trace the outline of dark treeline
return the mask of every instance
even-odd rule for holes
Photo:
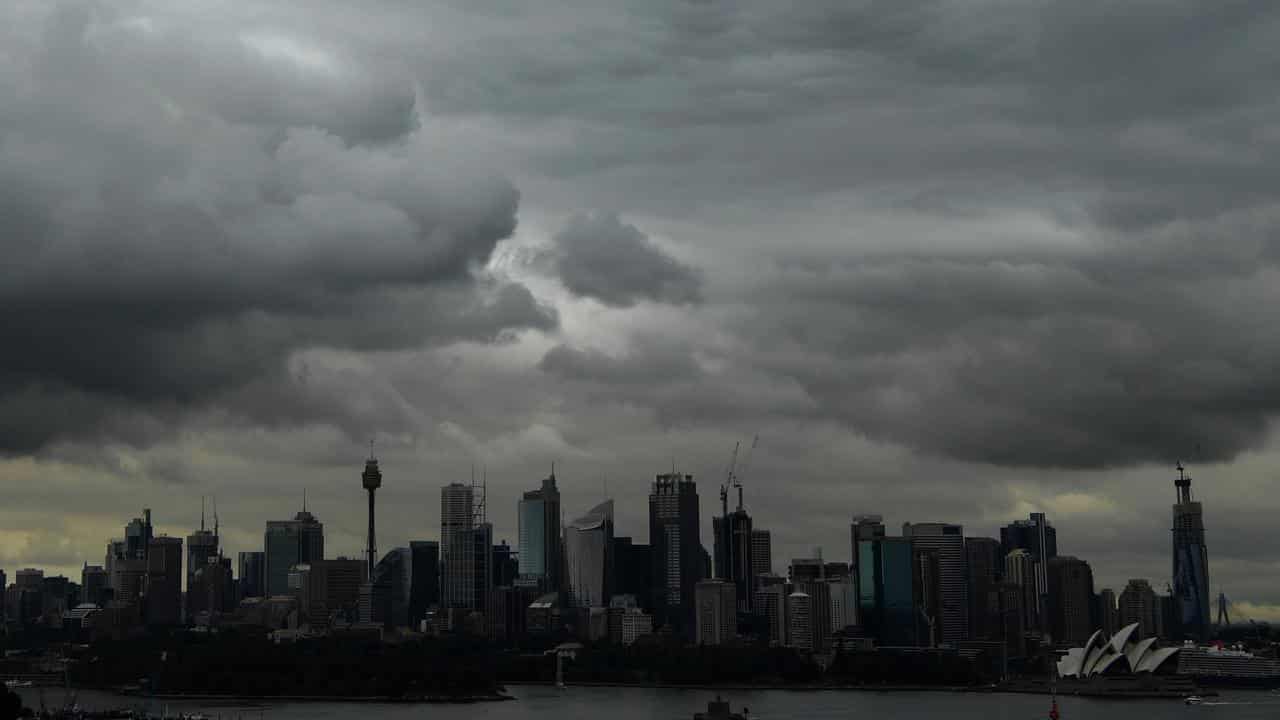
[[[450,639],[429,639],[399,644],[382,644],[373,639],[333,637],[309,639],[279,645],[257,633],[225,633],[208,637],[186,634],[95,643],[74,666],[72,680],[78,684],[103,687],[137,685],[157,693],[218,694],[246,696],[273,696],[288,695],[338,697],[443,698],[471,698],[498,694],[493,654],[482,647]]]

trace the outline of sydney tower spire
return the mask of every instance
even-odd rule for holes
[[[382,476],[376,459],[372,454],[372,443],[370,455],[366,463],[362,477],[363,487],[368,491],[368,529],[367,548],[368,578],[372,582],[376,560],[375,505],[375,492],[381,485]]]

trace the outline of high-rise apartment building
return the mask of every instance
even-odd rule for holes
[[[808,594],[798,589],[787,596],[787,630],[788,646],[804,651],[815,651],[815,636],[816,624],[813,612],[813,600]]]
[[[289,595],[288,575],[294,565],[312,563],[324,559],[324,537],[323,524],[304,508],[290,521],[267,521],[264,536],[264,572],[265,592],[266,596]]]
[[[722,580],[700,580],[695,587],[696,621],[696,634],[697,642],[702,645],[721,645],[736,637],[737,618],[736,585]]]
[[[1016,586],[1020,594],[1018,605],[1021,615],[1018,622],[1024,633],[1041,629],[1040,606],[1040,595],[1037,588],[1037,572],[1038,568],[1035,558],[1030,551],[1023,549],[1016,549],[1005,555],[1003,577],[1005,583]]]
[[[562,559],[560,494],[556,485],[555,472],[544,479],[538,489],[525,492],[518,505],[518,520],[519,530],[518,547],[521,577],[550,593],[562,589],[561,572]]]
[[[1082,646],[1096,629],[1091,611],[1094,601],[1093,574],[1088,563],[1073,556],[1058,556],[1049,560],[1047,569],[1049,621],[1048,625],[1051,637],[1056,644],[1070,643],[1074,646]]]
[[[652,548],[655,623],[670,628],[674,634],[695,640],[695,603],[694,590],[698,581],[704,578],[705,563],[700,538],[698,495],[693,475],[659,474],[653,484],[649,498],[650,543]]]
[[[968,618],[969,612],[968,581],[964,545],[963,528],[958,525],[943,523],[904,523],[902,535],[911,539],[913,548],[937,552],[938,562],[938,585],[941,603],[940,611],[935,621],[939,627],[938,639],[942,642],[954,646],[968,638]]]
[[[1191,491],[1191,478],[1180,463],[1177,468],[1180,475],[1176,481],[1177,501],[1173,508],[1173,597],[1177,606],[1180,629],[1184,636],[1201,641],[1207,640],[1210,628],[1209,587],[1208,564],[1202,504],[1194,500]]]
[[[565,567],[565,577],[569,599],[568,606],[581,608],[606,607],[612,594],[613,558],[613,501],[609,500],[593,508],[583,516],[569,523],[564,529]]]
[[[769,645],[775,647],[788,646],[789,615],[787,609],[787,600],[789,593],[784,583],[778,583],[762,586],[756,591],[753,605],[755,614],[762,618],[767,629],[766,634]]]

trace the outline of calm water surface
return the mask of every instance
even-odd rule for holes
[[[477,718],[504,720],[690,720],[694,712],[702,710],[714,692],[631,688],[570,688],[561,692],[549,687],[510,687],[518,701],[454,706],[351,703],[268,703],[251,705],[208,701],[170,702],[169,711],[200,712],[227,720],[287,720],[355,718],[385,720],[445,720]],[[740,691],[729,697],[736,711],[746,706],[755,720],[847,720],[870,717],[874,720],[940,718],[951,720],[1035,720],[1047,717],[1048,698],[1043,696],[946,693],[920,693]],[[1105,701],[1066,697],[1060,700],[1063,720],[1156,720],[1160,718],[1203,720],[1212,718],[1253,719],[1280,719],[1280,694],[1248,691],[1228,691],[1200,706],[1186,706],[1177,701],[1133,700]],[[83,691],[79,696],[80,703],[87,708],[119,707],[136,699]],[[62,703],[61,690],[46,690],[49,704]],[[29,704],[38,704],[38,696],[27,689],[21,692]]]

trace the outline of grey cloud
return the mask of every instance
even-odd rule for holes
[[[556,317],[520,285],[476,282],[495,245],[514,231],[518,194],[510,182],[461,158],[426,151],[412,134],[413,96],[335,58],[335,68],[322,72],[249,50],[238,37],[129,19],[104,8],[72,3],[51,9],[42,30],[21,14],[14,19],[32,32],[0,66],[0,87],[16,89],[0,112],[0,179],[0,218],[7,261],[0,270],[0,345],[23,350],[0,359],[0,407],[4,408],[3,450],[32,451],[59,437],[100,433],[129,442],[142,441],[190,411],[229,397],[256,378],[275,377],[290,353],[313,346],[380,350],[459,340],[496,341],[521,328],[552,328]]]
[[[542,260],[549,263],[567,288],[576,295],[592,298],[613,307],[630,307],[643,300],[681,305],[700,303],[702,278],[699,270],[683,264],[666,253],[636,227],[622,222],[616,214],[597,213],[573,215],[552,239],[553,245]]]

